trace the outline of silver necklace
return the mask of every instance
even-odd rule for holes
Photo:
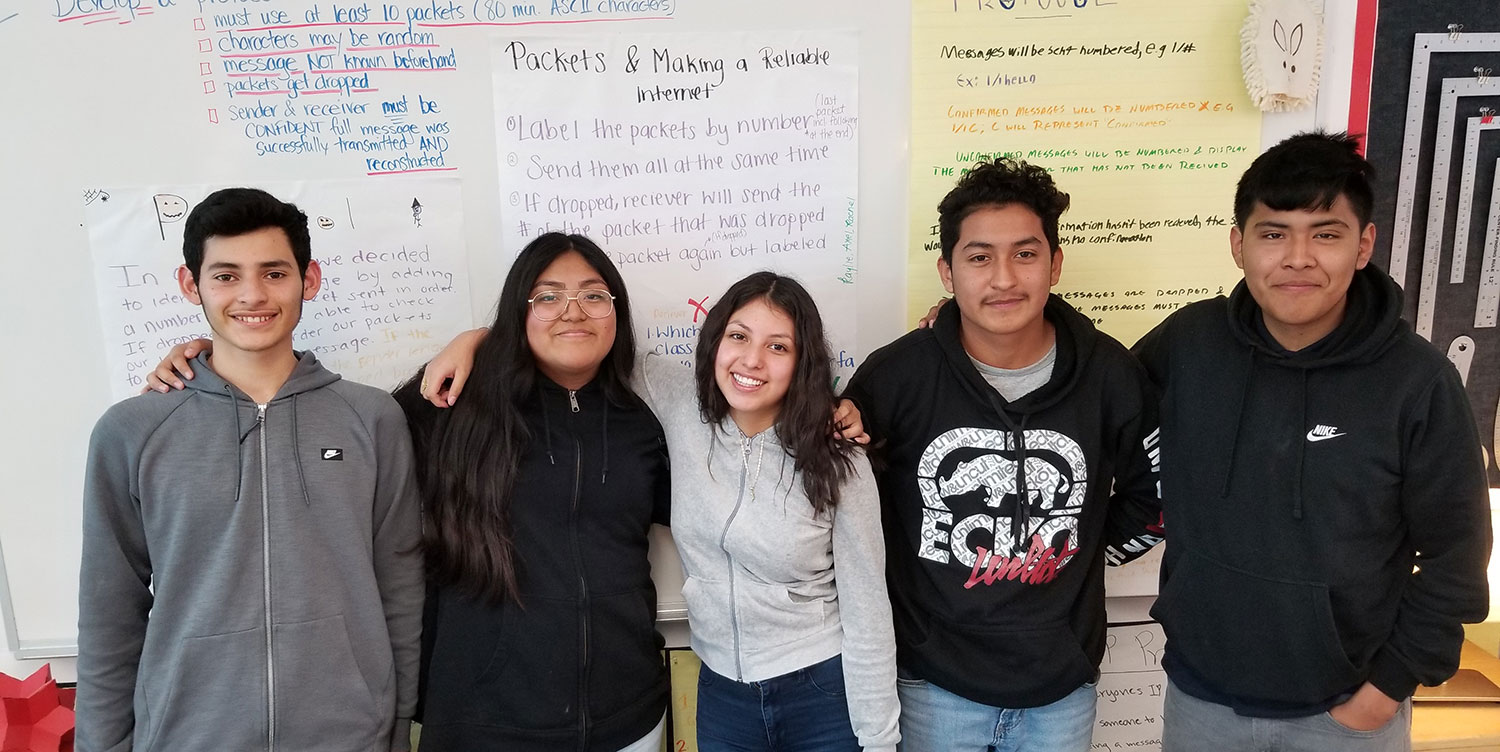
[[[750,476],[749,485],[749,493],[750,503],[754,503],[756,496],[756,486],[761,473],[765,441],[762,437],[757,448],[754,473]],[[746,472],[749,473],[749,466],[750,444],[757,443],[753,437],[745,436],[742,458]]]

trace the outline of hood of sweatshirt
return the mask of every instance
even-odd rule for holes
[[[1300,391],[1285,396],[1287,400],[1301,406],[1305,421],[1307,406],[1307,384],[1310,372],[1326,367],[1367,363],[1374,360],[1397,342],[1407,326],[1401,319],[1402,291],[1382,269],[1368,265],[1356,271],[1350,285],[1343,319],[1333,331],[1318,341],[1298,351],[1288,351],[1277,342],[1265,326],[1262,311],[1243,280],[1230,293],[1227,309],[1228,326],[1244,354],[1243,368],[1245,376],[1234,417],[1221,497],[1230,495],[1236,453],[1248,398],[1258,368],[1285,368],[1300,372]],[[1301,444],[1293,477],[1297,478],[1297,487],[1293,495],[1292,517],[1302,519],[1303,503],[1300,482],[1307,444]]]
[[[963,375],[965,387],[980,400],[991,404],[1007,423],[1047,409],[1067,397],[1083,372],[1098,340],[1098,333],[1092,322],[1054,294],[1049,297],[1042,314],[1055,328],[1057,354],[1051,377],[1045,385],[1013,402],[1007,401],[988,384],[972,363],[960,340],[960,313],[957,305],[943,306],[933,326],[933,331],[947,359],[957,372]]]
[[[1016,448],[1016,486],[1022,499],[1028,494],[1025,430],[1028,418],[1059,403],[1070,394],[1084,372],[1098,340],[1098,332],[1091,320],[1079,313],[1055,294],[1050,294],[1043,310],[1044,318],[1053,325],[1055,333],[1056,356],[1051,375],[1044,385],[1014,401],[1008,401],[987,382],[974,366],[961,341],[960,332],[961,316],[957,304],[944,306],[933,324],[934,335],[951,367],[961,376],[964,387],[981,403],[989,405],[1010,433],[1012,445]],[[1028,528],[1031,519],[1028,506],[1023,504],[1012,520],[1013,536]]]
[[[257,425],[252,419],[247,427],[241,415],[240,407],[258,408],[257,403],[242,391],[222,378],[211,367],[210,353],[201,353],[192,360],[194,379],[184,380],[186,388],[214,400],[223,400],[233,416],[233,422],[237,442],[243,444],[254,431]],[[294,369],[269,403],[290,401],[292,428],[291,434],[294,445],[300,434],[296,429],[297,411],[297,396],[340,380],[341,376],[323,367],[312,352],[299,352]],[[297,461],[298,476],[304,500],[310,503],[300,451],[293,451]],[[240,500],[243,490],[242,486],[236,489],[236,501]],[[238,452],[239,463],[243,464],[243,452]],[[242,478],[241,468],[237,468],[236,478]]]

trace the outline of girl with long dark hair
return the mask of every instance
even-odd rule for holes
[[[762,271],[734,283],[711,308],[701,328],[692,375],[658,357],[646,357],[643,394],[658,413],[676,460],[673,481],[673,535],[683,562],[692,646],[703,662],[698,689],[698,747],[704,752],[731,750],[893,750],[899,738],[894,639],[884,577],[884,549],[876,485],[862,451],[834,435],[832,372],[821,318],[809,293],[793,279]],[[697,400],[672,399],[687,389],[696,392]]]
[[[669,476],[661,426],[628,385],[635,357],[628,293],[616,269],[601,249],[586,237],[551,233],[536,238],[516,258],[503,285],[490,333],[478,347],[466,399],[440,411],[422,397],[422,372],[395,391],[413,430],[426,523],[423,544],[430,581],[424,625],[420,716],[424,750],[659,750],[668,686],[655,627],[655,594],[647,553],[649,525],[667,521]]]

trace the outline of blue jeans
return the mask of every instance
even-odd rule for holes
[[[847,707],[841,655],[768,680],[744,683],[717,674],[705,664],[699,674],[697,714],[697,741],[699,752],[862,752],[853,731]]]
[[[901,709],[901,752],[1028,752],[1038,750],[1049,752],[1087,752],[1091,742],[1096,706],[1095,684],[1085,684],[1061,699],[1042,707],[1011,709],[990,706],[963,698],[924,680],[903,678],[898,673],[898,693]]]
[[[1404,701],[1395,716],[1383,727],[1370,731],[1358,731],[1342,726],[1326,712],[1299,718],[1258,718],[1237,715],[1230,707],[1201,700],[1178,689],[1168,680],[1164,701],[1162,748],[1164,752],[1195,752],[1206,749],[1218,752],[1254,752],[1268,749],[1280,752],[1406,752],[1410,750],[1411,700]]]

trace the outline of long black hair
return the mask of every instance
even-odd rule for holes
[[[423,546],[428,577],[437,584],[456,585],[497,603],[509,598],[519,603],[518,578],[509,513],[517,474],[531,437],[521,407],[534,399],[541,375],[525,334],[530,293],[538,277],[555,259],[568,252],[576,252],[599,274],[615,297],[616,332],[614,342],[600,365],[596,379],[608,400],[619,405],[640,405],[640,400],[628,387],[635,360],[635,343],[628,296],[622,277],[603,250],[585,236],[547,233],[530,242],[516,257],[502,287],[489,335],[479,344],[463,399],[447,409],[435,408],[420,397],[421,370],[396,390],[397,399],[407,414],[416,450],[418,479],[424,506]]]
[[[832,385],[831,355],[820,314],[810,294],[795,279],[764,270],[750,275],[733,284],[710,309],[701,328],[695,355],[695,377],[701,417],[716,426],[729,414],[729,405],[717,383],[714,372],[717,352],[732,314],[759,299],[788,316],[793,322],[795,362],[792,377],[775,422],[776,432],[794,462],[794,469],[802,475],[804,492],[818,515],[833,508],[839,502],[839,489],[852,472],[854,445],[834,436],[833,411],[837,400]]]

